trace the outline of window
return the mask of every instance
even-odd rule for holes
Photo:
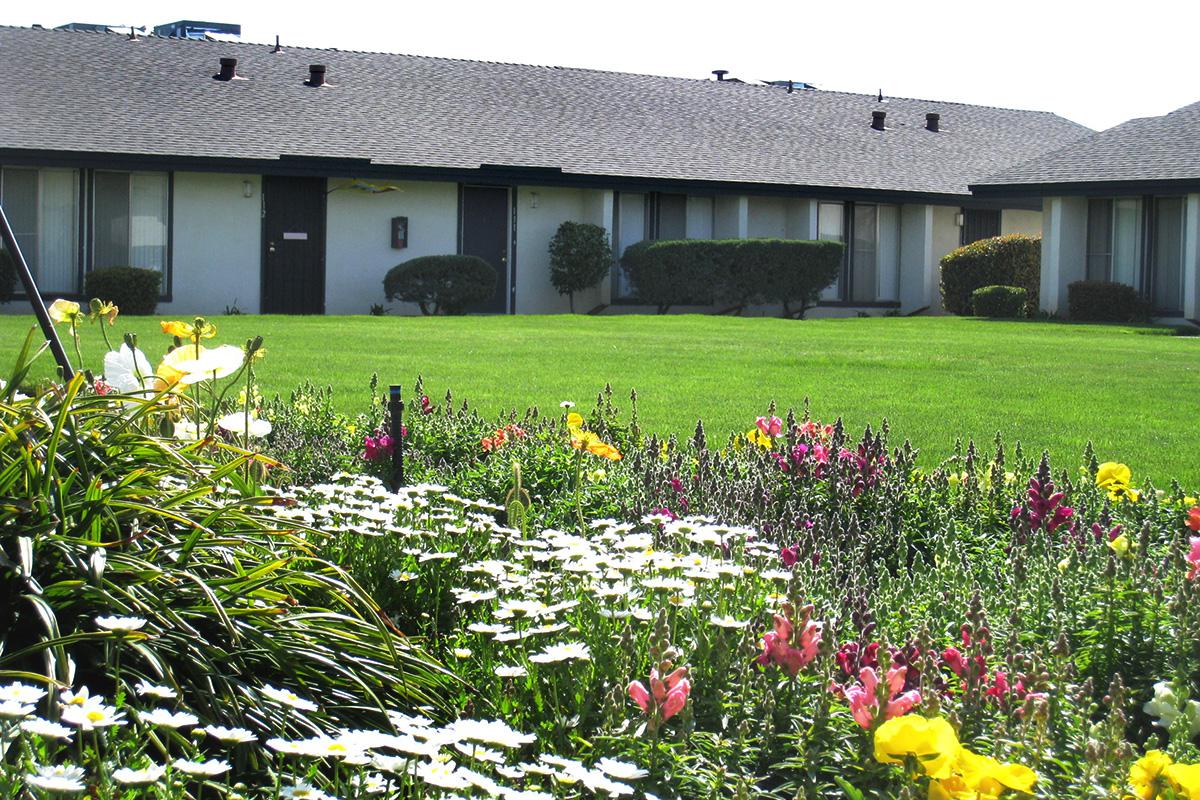
[[[78,293],[79,255],[79,175],[77,170],[61,169],[7,168],[0,169],[0,197],[22,252],[42,291],[49,293]]]
[[[144,172],[83,171],[71,169],[8,167],[0,168],[0,197],[23,252],[43,293],[78,294],[82,291],[82,271],[113,266],[135,266],[168,272],[170,173]]]
[[[960,245],[966,245],[984,239],[1001,235],[1001,214],[999,210],[976,209],[964,208],[962,212],[963,218],[960,233]]]
[[[1088,200],[1088,208],[1085,273],[1088,280],[1113,281],[1135,287],[1162,314],[1176,314],[1182,310],[1184,200],[1180,197],[1147,197],[1137,198],[1097,198]]]
[[[647,194],[646,211],[646,238],[658,240],[681,240],[686,238],[687,228],[687,196],[683,194],[656,193]]]
[[[822,293],[822,300],[865,304],[897,301],[899,291],[899,210],[897,206],[878,204],[821,202],[818,208],[818,240],[843,242],[847,244],[842,273],[837,282]]]
[[[167,260],[168,202],[169,189],[167,173],[133,173],[98,171],[94,174],[93,191],[93,236],[92,269],[116,266],[133,266],[165,272]]]

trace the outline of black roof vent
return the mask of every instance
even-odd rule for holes
[[[717,82],[722,82],[726,80],[725,77],[729,72],[729,70],[719,69],[711,71],[716,78]]]
[[[308,81],[306,81],[306,85],[313,87],[318,87],[327,86],[326,77],[327,67],[323,64],[312,64],[309,68],[310,72]]]
[[[940,121],[940,114],[932,112],[926,114],[926,129],[933,132],[938,132],[940,129],[939,125]]]
[[[275,54],[283,53],[284,51],[280,43],[280,38],[277,34],[275,38],[275,43],[274,47],[271,52]]]
[[[872,114],[871,128],[875,130],[881,131],[885,130],[885,126],[886,112],[882,111],[873,111]]]
[[[243,80],[242,76],[236,75],[237,59],[230,57],[219,58],[220,72],[212,76],[215,80],[226,81]]]

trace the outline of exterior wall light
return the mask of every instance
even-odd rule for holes
[[[244,180],[242,183],[242,193],[245,198],[249,198],[253,197],[254,191],[253,183],[249,180]]]
[[[539,207],[539,194],[536,192],[532,192],[530,195],[530,207],[535,209]]]

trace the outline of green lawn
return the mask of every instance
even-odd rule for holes
[[[385,384],[399,381],[407,391],[419,373],[435,401],[449,389],[485,413],[534,405],[555,409],[565,398],[586,404],[609,382],[623,400],[636,387],[644,429],[690,435],[699,417],[714,435],[748,429],[773,399],[783,410],[810,397],[813,415],[827,421],[841,415],[851,430],[888,418],[896,443],[907,437],[923,451],[922,461],[929,466],[952,452],[956,439],[974,438],[988,447],[997,430],[1028,448],[1049,449],[1060,467],[1075,469],[1086,441],[1092,440],[1101,458],[1128,462],[1137,480],[1147,475],[1163,486],[1174,477],[1190,488],[1200,488],[1200,461],[1194,453],[1200,385],[1200,339],[1159,335],[1160,331],[1122,327],[1002,322],[957,318],[884,318],[796,321],[699,316],[548,316],[420,318],[234,316],[215,318],[219,343],[239,343],[256,334],[264,335],[268,352],[260,371],[265,391],[284,393],[304,378],[332,386],[343,410],[360,408],[372,372]],[[155,318],[119,318],[116,330],[138,332],[143,349],[156,359],[167,342]],[[32,318],[0,317],[0,356],[10,362]],[[103,350],[97,329],[83,327],[84,358],[95,367]],[[50,374],[48,358],[40,374]]]

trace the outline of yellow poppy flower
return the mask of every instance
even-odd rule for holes
[[[1159,750],[1151,750],[1131,766],[1128,777],[1129,782],[1137,798],[1141,800],[1152,800],[1157,797],[1164,785],[1164,772],[1174,763],[1169,755]]]
[[[213,338],[217,332],[215,326],[201,318],[197,318],[196,325],[190,324],[180,321],[161,321],[160,325],[163,333],[196,342],[202,339]]]
[[[958,768],[965,782],[978,792],[989,795],[998,796],[1007,788],[1030,795],[1038,776],[1032,769],[1019,764],[1005,764],[992,757],[976,754],[964,748],[959,755]]]
[[[954,728],[943,718],[926,719],[914,713],[887,720],[877,729],[874,740],[875,758],[882,763],[903,763],[909,755],[914,757],[927,775],[938,780],[950,777],[951,768],[958,759],[961,748]]]
[[[58,323],[71,322],[77,319],[80,315],[80,307],[79,303],[59,298],[52,303],[48,310],[49,315],[53,321]]]
[[[1096,475],[1096,485],[1103,487],[1111,483],[1128,484],[1132,476],[1130,468],[1126,464],[1115,462],[1105,462],[1099,466]]]
[[[90,301],[88,318],[93,321],[103,319],[107,319],[109,326],[115,325],[115,320],[119,313],[118,307],[112,303],[94,298]]]
[[[1171,783],[1175,790],[1191,800],[1200,800],[1200,764],[1170,764],[1164,771],[1165,776]]]
[[[567,417],[567,424],[568,428],[573,430],[582,428],[584,421],[581,415],[572,411]]]

